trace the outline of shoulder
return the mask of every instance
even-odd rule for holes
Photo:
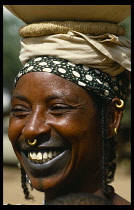
[[[131,203],[117,194],[115,192],[113,203],[114,201],[114,205],[131,205]]]

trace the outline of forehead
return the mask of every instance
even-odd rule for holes
[[[30,73],[23,75],[19,80],[14,91],[14,95],[18,94],[27,96],[28,97],[36,98],[37,99],[44,96],[48,96],[55,95],[58,97],[66,98],[77,101],[88,100],[90,100],[89,94],[81,87],[65,79],[50,73],[42,72],[30,72]]]

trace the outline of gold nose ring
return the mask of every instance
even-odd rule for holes
[[[31,141],[29,140],[28,139],[28,144],[31,146],[35,146],[37,142],[37,139],[35,139]]]
[[[117,136],[117,128],[114,128],[114,132]]]
[[[117,104],[116,102],[116,107],[119,108],[123,108],[124,106],[124,101],[120,99],[120,104]]]

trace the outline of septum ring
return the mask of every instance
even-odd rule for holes
[[[31,141],[29,140],[28,139],[28,144],[31,146],[35,146],[37,142],[37,139],[35,139]]]
[[[120,104],[117,104],[116,102],[116,107],[119,108],[123,108],[124,106],[124,101],[120,99]]]

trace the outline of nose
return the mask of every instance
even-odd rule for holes
[[[47,133],[47,134],[50,133],[51,127],[47,121],[47,119],[44,115],[44,114],[37,111],[33,113],[29,116],[29,117],[25,124],[25,125],[22,130],[22,135],[24,135],[26,139],[32,140],[37,136],[44,133],[44,134]]]

